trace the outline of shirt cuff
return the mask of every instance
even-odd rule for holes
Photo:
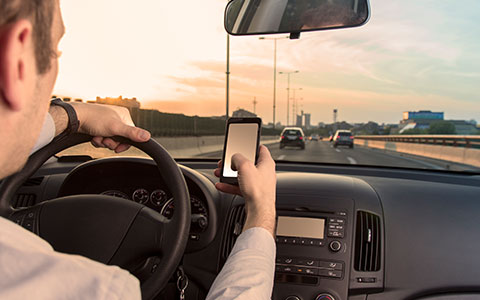
[[[234,255],[239,252],[246,249],[250,249],[257,250],[264,253],[269,257],[275,257],[276,251],[276,244],[270,232],[265,229],[261,227],[253,227],[243,232],[237,239],[230,255]]]
[[[30,154],[31,154],[42,148],[51,142],[55,136],[55,129],[56,131],[55,124],[53,118],[50,114],[51,113],[47,113],[44,123],[37,141],[32,149]]]

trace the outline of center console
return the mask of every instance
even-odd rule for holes
[[[276,205],[277,209],[277,218],[276,241],[277,251],[273,295],[272,300],[347,300],[349,296],[360,295],[381,290],[383,286],[383,269],[382,216],[378,198],[374,190],[362,180],[341,176],[322,174],[289,173],[277,175],[278,188]]]
[[[273,299],[277,300],[330,300],[347,299],[348,285],[348,272],[352,246],[348,208],[344,208],[333,211],[324,210],[310,211],[282,210],[278,211],[276,236],[277,252],[275,274],[275,286]]]

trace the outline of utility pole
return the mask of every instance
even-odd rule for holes
[[[299,73],[299,71],[297,69],[296,71],[286,72],[279,72],[279,74],[286,74],[287,76],[287,112],[287,124],[285,125],[289,126],[289,120],[290,102],[289,104],[290,98],[290,75],[295,73]]]
[[[226,120],[228,120],[229,116],[229,82],[230,70],[229,66],[230,56],[230,36],[227,32],[227,40],[226,59]]]
[[[337,127],[337,126],[336,122],[337,124],[337,115],[338,111],[339,110],[335,109],[333,111],[333,123],[334,121],[333,128],[335,132]]]
[[[292,108],[294,119],[295,119],[297,115],[296,108],[296,104],[295,106],[296,101],[295,96],[296,89],[294,87],[293,92],[293,99]]]
[[[257,103],[256,98],[255,96],[253,102],[254,114],[256,114],[256,105],[258,102]]]
[[[292,88],[293,92],[293,100],[292,107],[294,118],[296,118],[298,106],[297,108],[297,100],[295,94],[296,90],[300,90],[298,91],[304,90],[301,88]]]
[[[274,74],[273,81],[274,79],[273,94],[273,129],[275,129],[276,121],[276,79],[277,73],[276,69],[277,51],[277,40],[280,39],[289,39],[289,36],[284,36],[282,37],[267,38],[265,37],[259,37],[260,40],[274,40]]]

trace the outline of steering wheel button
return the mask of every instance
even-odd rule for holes
[[[23,225],[24,228],[31,231],[33,230],[33,221],[28,221],[30,220],[26,221],[25,221]]]

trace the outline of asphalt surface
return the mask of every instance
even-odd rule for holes
[[[329,141],[307,141],[305,149],[301,150],[300,148],[288,147],[280,149],[278,143],[273,144],[266,146],[269,148],[273,158],[277,161],[293,161],[316,162],[333,163],[355,165],[372,165],[389,166],[407,168],[446,170],[461,171],[465,170],[479,172],[480,169],[472,166],[464,165],[417,156],[388,151],[357,146],[352,149],[345,146],[340,146],[336,149]],[[202,155],[202,157],[221,157],[222,153],[220,151]]]

